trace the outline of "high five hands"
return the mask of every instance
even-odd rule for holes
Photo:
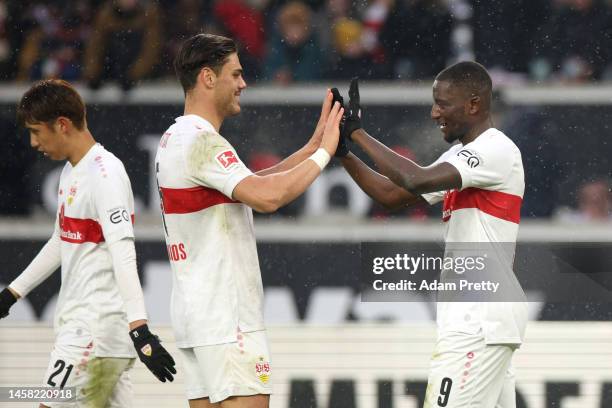
[[[336,157],[345,157],[350,151],[348,147],[348,141],[352,141],[352,133],[356,130],[361,128],[361,113],[360,98],[358,82],[358,78],[353,78],[350,84],[348,109],[346,109],[340,124],[340,136],[337,148],[335,154]],[[344,100],[337,88],[332,88],[331,90],[333,97],[333,103],[337,102],[344,108]]]

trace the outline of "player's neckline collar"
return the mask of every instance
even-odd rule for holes
[[[81,163],[87,162],[91,156],[93,156],[98,149],[103,146],[100,143],[96,142],[85,154],[74,166],[71,165],[73,169],[80,168]]]
[[[202,117],[196,114],[188,114],[176,118],[175,121],[178,122],[188,122],[210,129],[214,130],[213,126],[209,121]]]

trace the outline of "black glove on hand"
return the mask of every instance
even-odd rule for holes
[[[348,110],[345,111],[345,116],[344,125],[341,129],[341,137],[353,141],[351,136],[354,131],[361,128],[361,115],[360,98],[358,84],[358,78],[356,77],[351,80],[349,92],[349,99]]]
[[[175,363],[172,357],[160,343],[159,338],[150,332],[146,324],[130,331],[130,335],[140,359],[155,376],[162,382],[166,382],[167,379],[172,382],[174,378],[172,374],[176,374]]]
[[[0,294],[0,319],[7,317],[9,314],[9,309],[15,304],[17,300],[14,295],[10,292],[8,288],[5,288]]]
[[[347,156],[350,150],[349,149],[345,137],[343,137],[343,130],[345,117],[344,114],[340,124],[340,136],[338,144],[336,151],[334,155],[336,157],[343,157]],[[344,107],[344,101],[342,96],[337,88],[332,88],[331,90],[333,97],[332,106],[337,102],[339,102],[341,107]]]

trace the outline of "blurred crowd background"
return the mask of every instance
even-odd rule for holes
[[[0,0],[0,79],[6,83],[27,84],[38,79],[54,77],[79,82],[94,90],[113,82],[128,92],[142,82],[174,81],[172,61],[183,39],[203,31],[230,36],[238,42],[247,81],[252,85],[288,85],[307,82],[346,80],[356,75],[369,81],[402,80],[430,85],[432,77],[453,61],[473,59],[487,66],[497,84],[590,84],[612,80],[612,0],[286,0],[234,0],[212,1],[190,0]],[[522,215],[575,222],[611,221],[612,201],[610,190],[611,149],[606,139],[607,106],[575,118],[564,111],[555,112],[531,107],[512,107],[496,104],[497,125],[512,137],[523,152],[528,185]],[[4,112],[0,125],[4,137],[12,139],[0,158],[0,215],[29,214],[32,210],[32,186],[32,153],[28,151],[28,138],[13,138],[17,132],[11,112]],[[259,150],[249,151],[248,164],[253,170],[273,164],[299,144],[288,144],[279,136],[273,113],[262,110],[265,122],[247,116],[242,130],[255,128]],[[425,164],[440,151],[418,149],[400,120],[407,113],[380,109],[378,124],[396,126],[380,136],[384,142],[392,141],[396,151]],[[418,208],[407,213],[413,219],[439,215],[437,211]],[[390,213],[374,205],[368,214],[373,217],[390,217]],[[291,113],[279,113],[277,118],[284,122],[293,121]],[[600,121],[585,125],[595,113]],[[106,129],[98,126],[94,134],[102,136]],[[286,215],[297,215],[299,210],[289,208]],[[427,110],[417,113],[426,122]]]
[[[612,1],[608,0],[291,0],[234,0],[212,1],[190,0],[0,0],[0,75],[4,80],[25,81],[49,77],[60,77],[70,80],[85,80],[93,89],[109,78],[118,81],[127,89],[140,80],[173,76],[171,62],[182,39],[202,31],[220,33],[236,39],[240,45],[240,54],[248,79],[286,84],[298,81],[346,78],[358,75],[374,79],[430,79],[452,60],[476,59],[499,76],[508,76],[516,80],[559,81],[578,82],[612,79]]]

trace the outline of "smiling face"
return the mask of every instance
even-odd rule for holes
[[[225,117],[236,115],[240,112],[240,94],[242,90],[246,88],[247,84],[243,78],[243,70],[237,54],[233,53],[228,57],[227,61],[222,67],[216,78],[214,97],[217,110]]]
[[[51,124],[43,123],[26,123],[25,126],[28,130],[30,134],[30,143],[33,148],[42,153],[53,160],[63,160],[67,159],[68,155],[66,151],[67,141],[66,133],[62,129],[62,124],[57,120]]]
[[[465,91],[447,81],[441,81],[435,80],[433,86],[433,96],[434,102],[431,112],[431,118],[435,120],[443,134],[446,141],[450,143],[462,138],[468,133],[473,124],[473,119],[470,115],[473,107],[474,98],[467,95]]]

